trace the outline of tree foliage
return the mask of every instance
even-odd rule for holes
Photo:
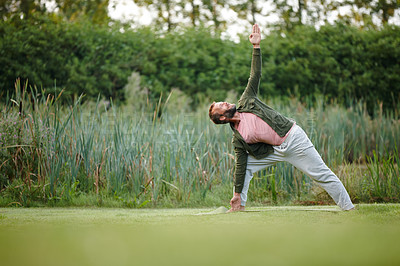
[[[55,0],[58,9],[58,13],[68,19],[73,21],[78,20],[82,17],[84,17],[89,20],[95,24],[105,24],[110,21],[108,14],[108,10],[109,0]]]
[[[45,5],[45,1],[43,0],[36,0],[38,1],[30,0],[1,0],[0,3],[0,17],[4,20],[14,16],[21,16],[25,18],[29,18],[32,13],[45,13],[46,10]]]
[[[54,0],[57,11],[49,10],[45,5],[50,1],[42,0],[0,0],[0,17],[4,20],[16,17],[21,17],[24,19],[28,19],[32,16],[39,14],[55,14],[71,21],[76,21],[83,18],[90,21],[95,24],[107,24],[110,20],[108,13],[109,0]]]
[[[377,0],[373,1],[367,0],[354,0],[352,1],[343,1],[345,2],[341,5],[345,5],[351,8],[351,14],[343,16],[343,20],[353,24],[359,25],[365,27],[371,26],[374,27],[377,25],[372,21],[373,15],[377,17],[383,25],[388,24],[390,18],[395,16],[395,10],[398,10],[400,7],[400,0]]]
[[[159,31],[170,32],[176,28],[185,27],[189,24],[196,28],[209,27],[217,33],[223,31],[233,24],[240,25],[244,23],[253,24],[257,22],[264,29],[286,31],[291,30],[298,26],[305,25],[317,26],[332,23],[332,19],[338,22],[363,28],[379,28],[393,21],[399,24],[400,0],[345,0],[341,1],[333,0],[246,0],[238,0],[234,1],[222,0],[128,0],[154,14],[152,23]],[[95,24],[107,25],[111,20],[108,13],[109,7],[114,6],[118,0],[55,0],[51,1],[41,0],[0,0],[0,17],[4,20],[14,17],[28,18],[33,14],[54,14],[70,21],[77,21],[83,17]],[[267,16],[273,16],[276,22],[268,22],[263,19]],[[237,17],[239,21],[231,21],[226,17],[227,12],[230,16]],[[136,22],[135,26],[140,26],[140,22]],[[53,6],[49,10],[47,6]]]

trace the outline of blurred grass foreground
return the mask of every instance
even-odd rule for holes
[[[400,204],[359,204],[357,211],[343,212],[337,206],[287,207],[253,207],[247,212],[213,215],[194,215],[211,209],[134,209],[112,208],[0,208],[0,253],[2,265],[175,265],[379,265],[398,265],[400,261],[398,249],[400,240]]]
[[[230,129],[226,126],[217,126],[208,121],[208,102],[203,103],[195,112],[181,104],[186,101],[173,91],[153,106],[144,100],[142,105],[117,106],[99,99],[96,103],[79,99],[69,106],[58,102],[63,92],[52,95],[36,89],[28,89],[17,81],[15,94],[3,96],[0,117],[0,206],[79,206],[142,207],[193,207],[226,205],[231,196],[233,182],[234,160]],[[354,202],[400,202],[400,178],[399,167],[400,121],[397,114],[382,111],[382,106],[377,105],[375,113],[369,115],[363,103],[355,103],[347,108],[317,100],[317,104],[308,106],[293,98],[277,99],[266,101],[274,108],[297,121],[305,130],[325,161],[343,182]],[[331,204],[330,198],[308,178],[288,164],[280,164],[259,172],[252,182],[249,194],[250,206],[265,204]]]

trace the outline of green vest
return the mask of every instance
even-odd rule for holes
[[[237,111],[241,113],[244,112],[255,114],[268,124],[280,137],[284,137],[292,127],[294,122],[279,113],[264,103],[257,97],[258,93],[261,74],[261,51],[258,47],[257,49],[253,49],[253,53],[250,76],[247,86],[237,104]],[[235,173],[235,192],[240,193],[243,188],[247,164],[247,159],[248,155],[251,155],[257,159],[262,159],[274,152],[272,145],[261,143],[247,144],[238,131],[234,127],[231,123],[231,127],[234,133],[232,141],[234,148],[236,158]]]

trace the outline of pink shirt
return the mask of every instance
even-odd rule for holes
[[[251,113],[247,113],[243,112],[244,113],[239,113],[240,119],[239,124],[235,127],[244,139],[246,143],[251,144],[261,142],[277,146],[281,145],[287,137],[290,131],[283,137],[281,137],[265,122],[257,116]]]

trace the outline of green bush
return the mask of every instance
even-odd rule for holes
[[[277,95],[285,95],[289,93],[304,99],[311,96],[323,95],[327,101],[333,99],[350,107],[355,100],[362,100],[367,103],[370,112],[378,102],[384,102],[384,109],[397,110],[400,97],[400,67],[398,63],[400,59],[400,27],[388,26],[379,31],[364,31],[351,27],[338,24],[331,26],[324,26],[318,31],[311,27],[298,27],[288,36],[274,35],[267,37],[263,44],[266,55],[266,62],[264,73],[268,74],[262,79],[261,88],[266,89],[265,93]]]
[[[223,100],[231,90],[240,95],[247,83],[251,57],[251,47],[246,36],[238,43],[222,39],[205,28],[201,29],[185,28],[161,35],[149,27],[133,30],[118,24],[111,26],[93,25],[87,21],[67,22],[55,16],[36,15],[27,20],[12,19],[0,22],[0,34],[7,37],[0,39],[0,64],[3,66],[0,71],[0,87],[3,91],[12,91],[15,78],[28,79],[30,83],[43,87],[50,91],[65,89],[64,95],[71,95],[75,97],[83,93],[90,99],[95,99],[99,94],[107,99],[112,97],[114,101],[125,101],[124,88],[133,72],[140,74],[141,86],[151,101],[157,102],[161,94],[168,95],[171,90],[177,89],[191,97],[193,108],[206,99]],[[260,90],[262,97],[295,96],[312,105],[316,95],[322,95],[325,101],[333,100],[350,107],[354,101],[362,100],[367,103],[368,109],[371,113],[377,103],[383,103],[383,109],[397,112],[400,95],[400,26],[386,26],[379,30],[362,30],[352,27],[338,24],[324,26],[317,30],[310,26],[298,27],[286,35],[275,33],[265,36],[262,42],[263,60],[263,76],[261,80]]]
[[[151,38],[151,34],[146,30],[123,34],[116,29],[92,25],[84,21],[79,23],[69,23],[61,20],[56,17],[47,17],[43,16],[21,21],[0,23],[0,33],[8,38],[1,38],[0,51],[1,58],[0,63],[6,68],[2,68],[0,78],[0,87],[4,90],[13,91],[14,81],[18,78],[48,89],[65,89],[64,94],[76,96],[83,93],[90,98],[96,98],[99,93],[106,98],[123,99],[122,89],[126,83],[129,76],[134,68],[140,65],[142,49],[145,44],[143,36]]]

